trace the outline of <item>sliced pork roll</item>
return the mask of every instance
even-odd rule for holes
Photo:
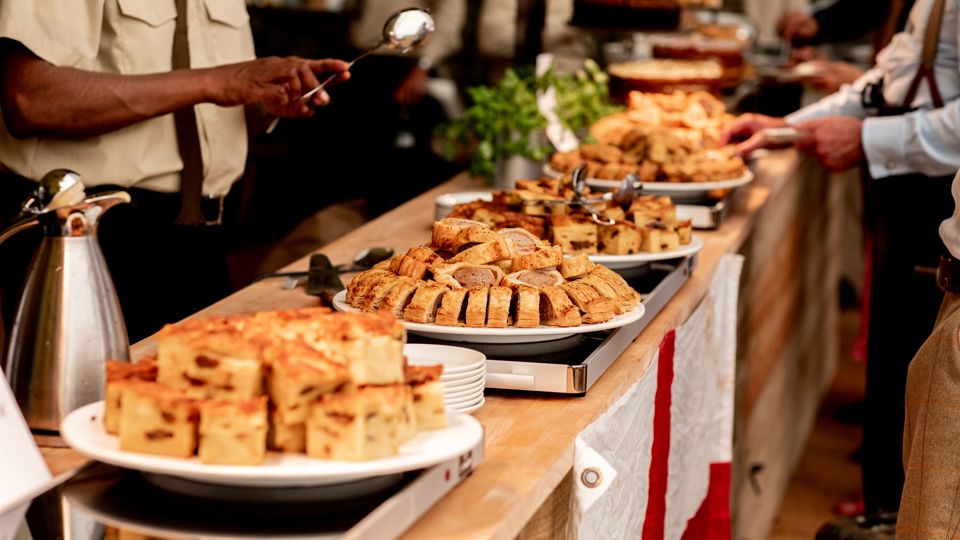
[[[564,281],[562,276],[557,270],[544,270],[524,270],[512,273],[506,276],[503,281],[503,285],[513,288],[524,287],[531,287],[537,289],[541,289],[548,286],[560,286]]]
[[[511,240],[514,251],[514,256],[533,252],[539,249],[548,246],[543,241],[526,229],[520,228],[507,228],[497,231],[501,237]]]
[[[572,302],[565,291],[561,288],[556,286],[549,286],[540,290],[540,316],[541,324],[550,326],[567,327],[579,326],[581,323],[580,311]]]
[[[449,259],[448,263],[456,263],[487,264],[493,262],[511,258],[511,245],[510,241],[504,238],[497,238],[496,240],[472,246],[458,253]]]
[[[407,321],[419,323],[434,323],[436,319],[436,314],[440,307],[444,293],[449,290],[446,286],[433,282],[428,282],[417,289],[410,302],[405,309],[403,315],[403,319]]]
[[[404,276],[400,278],[399,282],[386,296],[379,307],[388,311],[396,318],[402,318],[405,310],[417,289],[424,283],[422,280]]]
[[[512,291],[509,287],[496,286],[490,288],[488,301],[486,326],[493,328],[506,328],[509,323],[509,316],[511,305]]]
[[[490,286],[475,286],[469,288],[465,318],[466,326],[471,327],[482,327],[486,325],[487,308]]]
[[[454,239],[451,247],[456,251],[460,251],[478,244],[493,242],[500,238],[497,232],[484,225],[482,226],[472,226],[461,230]]]
[[[488,228],[488,226],[481,222],[472,220],[456,218],[446,218],[434,223],[432,241],[432,247],[438,249],[453,250],[456,239],[460,232],[471,227],[477,227]]]
[[[534,269],[555,268],[563,262],[563,249],[559,246],[550,246],[552,247],[541,248],[529,253],[519,255],[513,258],[513,269],[515,272],[529,269]]]
[[[447,290],[443,295],[440,307],[436,314],[435,323],[439,325],[448,326],[458,326],[464,319],[465,300],[467,295],[467,289]]]
[[[523,286],[517,288],[515,314],[515,326],[519,328],[537,328],[540,324],[540,290],[535,288]]]
[[[604,297],[596,290],[587,284],[578,282],[566,282],[561,287],[567,294],[581,312],[582,323],[589,324],[606,322],[614,317],[615,305],[614,300]]]
[[[499,285],[505,274],[499,267],[492,265],[481,265],[461,263],[457,264],[448,264],[436,269],[434,276],[434,280],[453,289],[466,288],[477,286],[492,286]]]

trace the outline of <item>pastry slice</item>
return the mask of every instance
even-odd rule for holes
[[[598,241],[596,224],[577,218],[569,216],[559,216],[551,219],[553,243],[562,247],[564,253],[571,254],[585,253],[596,254]]]
[[[268,426],[266,395],[246,400],[230,400],[210,401],[200,404],[199,443],[198,455],[202,463],[216,465],[259,465],[265,457]]]
[[[397,318],[402,318],[405,309],[411,300],[416,290],[424,283],[422,280],[408,277],[402,277],[399,283],[387,295],[381,305],[380,308],[389,312]]]
[[[465,317],[466,326],[471,327],[484,327],[486,322],[487,308],[490,286],[476,286],[469,289]]]
[[[425,264],[428,270],[433,271],[435,267],[444,264],[444,259],[430,248],[426,246],[418,246],[410,249],[406,255]]]
[[[186,389],[192,396],[223,399],[240,399],[251,398],[262,394],[263,364],[262,359],[263,343],[254,336],[255,331],[247,328],[246,324],[255,322],[251,316],[242,317],[198,319],[164,327],[157,335],[157,381],[168,386]]]
[[[540,290],[535,288],[524,286],[517,288],[516,303],[514,310],[515,316],[515,326],[519,328],[537,328],[540,324]]]
[[[457,263],[455,264],[448,264],[438,268],[435,273],[434,278],[436,282],[454,289],[481,286],[491,286],[499,284],[505,275],[502,269],[495,265],[479,265],[467,263]]]
[[[449,263],[463,263],[480,265],[509,258],[511,257],[511,246],[510,241],[504,238],[497,238],[496,240],[472,246],[458,253],[448,260]]]
[[[572,302],[565,291],[561,287],[555,286],[549,286],[540,290],[540,319],[542,324],[550,326],[568,327],[579,326],[581,323],[580,311]]]
[[[305,452],[306,446],[306,428],[305,423],[291,425],[287,425],[283,423],[277,411],[271,411],[269,414],[269,424],[267,436],[267,447],[272,450],[291,453],[301,453]]]
[[[675,229],[678,235],[680,245],[689,245],[692,241],[692,220],[686,220],[675,223]]]
[[[352,307],[360,307],[360,299],[383,277],[393,274],[385,269],[370,269],[355,276],[347,288],[346,300]]]
[[[552,246],[550,247],[540,248],[532,252],[521,254],[513,258],[513,263],[512,268],[514,272],[532,269],[554,268],[561,264],[563,260],[563,249],[559,246]]]
[[[591,272],[590,275],[596,276],[612,287],[620,297],[632,300],[634,306],[640,299],[640,295],[618,274],[614,271],[607,268],[601,265],[597,265]]]
[[[489,293],[487,309],[487,317],[486,326],[493,328],[506,328],[509,324],[509,316],[511,304],[512,290],[507,287],[496,286],[489,289]]]
[[[584,254],[569,257],[564,259],[559,268],[559,272],[564,279],[571,280],[589,273],[596,265],[596,264],[589,259],[588,255]]]
[[[416,427],[417,431],[439,429],[447,426],[443,385],[440,379],[442,372],[442,365],[426,366],[409,366],[405,368],[406,383],[411,388],[414,414],[416,419]]]
[[[137,381],[123,386],[121,399],[122,405],[118,427],[119,449],[125,451],[179,457],[189,457],[193,455],[197,445],[198,401],[190,397],[184,389],[176,388],[157,383]]]
[[[278,340],[264,350],[268,365],[267,386],[270,398],[280,420],[286,425],[296,425],[305,422],[309,405],[323,394],[332,392],[350,383],[351,379],[347,358],[332,356],[332,352],[320,351],[308,345],[301,339]]]
[[[428,271],[427,267],[424,262],[405,255],[397,255],[391,259],[389,270],[396,275],[410,277],[416,279],[422,279]]]
[[[360,306],[363,311],[368,312],[375,312],[379,310],[381,305],[392,290],[403,281],[402,277],[391,274],[379,279],[375,285],[366,293],[360,301]]]
[[[122,388],[125,384],[131,381],[155,382],[157,377],[157,368],[156,357],[147,357],[135,363],[125,361],[107,360],[105,368],[105,395],[104,426],[107,433],[114,434],[118,433],[121,407]]]
[[[462,230],[458,233],[453,242],[451,247],[456,251],[462,251],[474,245],[497,241],[499,237],[498,233],[492,229],[486,226],[473,226]]]
[[[338,393],[325,395],[311,406],[306,425],[307,439],[306,446],[307,454],[313,458],[354,461],[373,460],[395,455],[404,440],[402,435],[409,432],[409,423],[415,420],[411,418],[404,419],[405,412],[409,411],[412,398],[409,386],[402,384],[354,387]]]
[[[567,282],[561,286],[568,296],[582,313],[581,317],[584,324],[592,324],[605,322],[613,318],[615,314],[615,302],[612,300],[601,295],[598,291],[586,284],[578,282]]]
[[[446,218],[434,223],[432,239],[432,247],[438,249],[453,250],[456,239],[460,232],[471,227],[489,227],[481,222],[472,220],[457,218]]]
[[[642,238],[640,231],[631,223],[621,221],[609,226],[599,226],[598,238],[599,246],[599,251],[605,254],[616,255],[625,255],[637,253],[640,250]]]
[[[507,228],[497,231],[501,237],[505,238],[511,241],[515,256],[533,252],[538,249],[546,247],[546,244],[536,236],[524,228],[515,227],[513,228]]]
[[[614,313],[617,315],[628,312],[634,308],[636,304],[636,300],[632,297],[625,297],[618,293],[616,289],[601,278],[595,275],[587,275],[577,281],[590,286],[600,294],[614,302]]]
[[[405,309],[403,315],[403,319],[407,321],[421,323],[434,323],[436,314],[440,307],[444,292],[450,290],[445,286],[435,282],[427,282],[416,290],[410,302]]]
[[[435,324],[446,326],[458,326],[464,319],[463,312],[466,306],[467,289],[459,288],[461,289],[448,290],[443,296],[440,307],[436,313]]]
[[[404,361],[403,348],[406,342],[406,334],[403,324],[384,311],[376,314],[348,313],[339,313],[318,322],[323,325],[317,333],[317,342],[312,344],[319,348],[331,348],[346,359],[352,382],[358,385],[374,385],[398,383],[403,381],[403,369]]]
[[[540,269],[542,270],[526,270],[515,272],[504,277],[502,284],[511,288],[524,287],[530,287],[540,289],[549,286],[558,286],[564,282],[563,276],[557,270]]]

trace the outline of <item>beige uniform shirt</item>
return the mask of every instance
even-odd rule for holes
[[[0,36],[20,42],[40,58],[55,65],[99,72],[132,75],[170,71],[176,14],[176,0],[0,0]],[[178,150],[172,113],[96,137],[70,139],[44,136],[17,140],[0,124],[0,164],[18,174],[36,180],[52,169],[68,168],[79,172],[87,185],[114,184],[171,192],[179,191],[182,163]],[[187,0],[191,67],[200,68],[254,59],[253,41],[244,0]],[[209,104],[199,104],[196,109],[204,168],[204,195],[223,196],[242,173],[247,153],[247,136],[243,107],[224,108]]]

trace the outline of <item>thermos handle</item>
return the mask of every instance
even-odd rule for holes
[[[22,231],[35,227],[39,225],[39,220],[37,216],[31,216],[20,220],[1,232],[0,233],[0,243],[2,243],[14,235]]]

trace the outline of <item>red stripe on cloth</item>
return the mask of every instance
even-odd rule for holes
[[[667,484],[671,433],[670,429],[671,419],[672,386],[674,375],[675,331],[671,331],[665,337],[660,346],[658,361],[658,373],[653,426],[653,438],[649,479],[649,494],[642,538],[646,540],[662,540],[664,536]]]
[[[682,536],[682,540],[732,540],[732,523],[730,509],[731,463],[713,463],[710,467],[710,479],[707,495],[695,516],[688,521],[686,530]]]

